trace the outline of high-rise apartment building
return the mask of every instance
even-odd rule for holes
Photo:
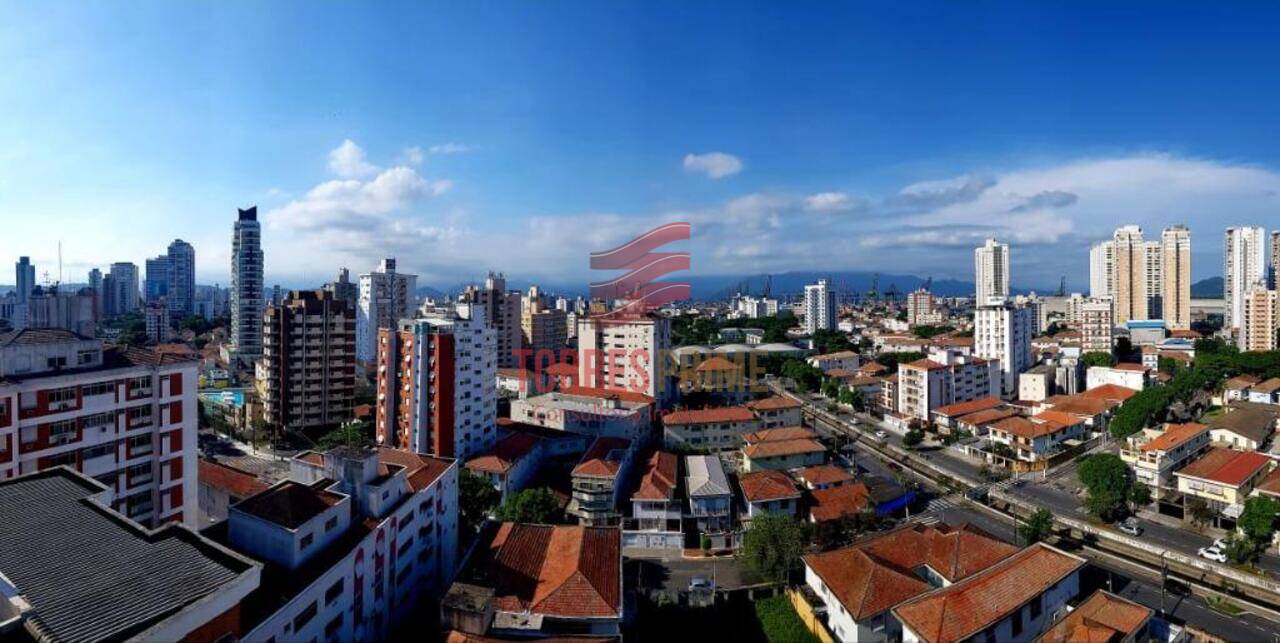
[[[1280,319],[1277,312],[1277,292],[1266,288],[1265,282],[1260,280],[1243,295],[1242,313],[1237,340],[1237,345],[1241,351],[1271,351],[1277,348],[1277,329],[1280,325]]]
[[[263,356],[257,365],[256,382],[265,417],[274,425],[292,430],[329,428],[351,419],[355,390],[355,348],[356,326],[354,307],[326,290],[292,292],[281,304],[268,307],[264,313]]]
[[[1164,280],[1162,243],[1155,241],[1145,241],[1143,245],[1143,259],[1145,266],[1145,295],[1147,303],[1147,319],[1163,319]]]
[[[520,358],[523,341],[522,323],[522,297],[520,293],[508,291],[504,274],[489,272],[483,287],[468,286],[460,298],[462,302],[475,304],[485,309],[490,326],[495,330],[499,368],[513,368],[522,366]]]
[[[262,333],[264,258],[261,246],[261,227],[257,217],[257,206],[238,210],[238,217],[233,227],[231,267],[230,313],[231,319],[230,350],[227,356],[234,369],[237,365],[248,367],[262,354]]]
[[[994,360],[967,355],[953,350],[935,350],[926,358],[900,365],[897,377],[897,411],[910,418],[928,422],[932,410],[945,405],[1000,395],[1001,386],[1000,365]]]
[[[95,316],[98,320],[105,316],[103,300],[104,290],[102,270],[94,268],[89,271],[87,279],[89,286],[95,293]]]
[[[1277,282],[1280,281],[1280,230],[1271,231],[1270,238],[1270,262],[1268,278],[1268,286],[1272,289],[1277,289]]]
[[[65,464],[107,486],[107,504],[146,526],[174,520],[195,525],[197,501],[197,359],[191,357],[137,348],[105,347],[100,339],[84,338],[64,329],[24,329],[0,335],[0,481]]]
[[[361,275],[359,279],[359,295],[356,314],[357,343],[356,356],[359,361],[371,364],[378,356],[378,339],[380,330],[397,328],[399,320],[414,317],[417,275],[396,272],[396,259],[384,258],[374,272]]]
[[[1238,333],[1243,319],[1245,296],[1258,281],[1265,278],[1265,229],[1261,227],[1244,226],[1226,228],[1224,246],[1224,330],[1234,334]]]
[[[496,443],[496,357],[495,331],[487,324],[483,308],[460,303],[455,313],[401,321],[395,329],[381,329],[378,334],[376,424],[378,444],[414,452],[467,460],[488,450]]]
[[[933,295],[927,290],[920,288],[908,294],[906,299],[907,307],[907,321],[910,326],[940,324],[943,320],[943,315],[937,304]]]
[[[987,239],[983,246],[975,249],[975,305],[982,306],[1004,300],[1009,296],[1009,283],[1010,273],[1009,248],[1007,244],[998,242],[994,239]]]
[[[109,274],[111,291],[108,295],[113,308],[109,311],[111,316],[119,316],[137,311],[140,307],[140,287],[138,268],[135,264],[128,262],[116,262],[111,265]]]
[[[979,357],[998,361],[1000,369],[1000,393],[1007,398],[1016,397],[1018,392],[1018,375],[1032,366],[1031,343],[1035,325],[1035,311],[1028,307],[1004,303],[997,305],[984,305],[975,309],[974,353]]]
[[[37,286],[32,292],[26,305],[26,316],[21,324],[15,323],[14,328],[58,328],[72,331],[83,337],[94,337],[98,320],[96,298],[92,290],[87,288],[76,290],[60,288],[56,286],[42,287]]]
[[[1086,352],[1111,352],[1112,348],[1114,323],[1113,310],[1113,303],[1109,297],[1094,297],[1080,303],[1078,310],[1078,325],[1081,335],[1081,351]]]
[[[1191,242],[1189,229],[1184,225],[1175,225],[1163,230],[1161,242],[1161,261],[1163,265],[1162,315],[1170,329],[1179,330],[1190,328],[1191,268]]]
[[[171,318],[166,299],[162,298],[157,301],[145,303],[143,310],[147,339],[153,343],[163,343],[169,341],[171,334]]]
[[[537,287],[533,286],[529,289],[528,296],[524,299],[521,322],[522,334],[522,349],[528,357],[527,364],[542,369],[561,361],[561,354],[567,346],[568,332],[566,320],[567,315],[564,310],[548,307]]]
[[[169,275],[166,298],[172,316],[180,319],[194,314],[195,288],[195,252],[192,245],[180,239],[175,239],[168,247],[167,255]]]
[[[826,279],[819,279],[816,284],[806,285],[804,293],[805,329],[807,334],[812,335],[819,330],[832,330],[836,328],[837,320],[835,297]]]
[[[671,324],[669,318],[655,315],[639,315],[627,318],[607,318],[592,313],[581,317],[578,323],[578,351],[579,385],[593,388],[625,390],[644,394],[656,399],[660,408],[669,403],[674,392],[666,366],[671,351]]]
[[[143,298],[146,303],[153,303],[165,298],[168,292],[169,284],[169,271],[170,263],[167,255],[161,255],[157,257],[146,259],[145,264],[145,276],[143,284]]]
[[[337,299],[348,302],[354,312],[359,300],[359,284],[351,281],[349,270],[345,267],[340,269],[335,281],[331,282],[325,286],[326,290],[334,294]]]
[[[1141,320],[1148,319],[1149,292],[1147,282],[1150,266],[1147,260],[1147,245],[1143,240],[1143,232],[1139,226],[1127,225],[1116,230],[1112,239],[1113,249],[1113,259],[1111,293],[1115,308],[1115,324],[1123,324],[1131,320]]]
[[[1114,266],[1114,244],[1111,240],[1094,244],[1090,251],[1090,296],[1094,298],[1108,297],[1112,295],[1111,288],[1114,278],[1113,272]]]
[[[34,288],[36,283],[35,274],[35,268],[28,256],[21,256],[15,266],[15,282],[18,304],[25,304]]]

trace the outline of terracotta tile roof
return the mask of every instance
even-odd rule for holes
[[[1227,390],[1242,390],[1247,389],[1258,383],[1259,379],[1250,375],[1240,375],[1235,377],[1228,379],[1224,385]]]
[[[502,377],[519,378],[531,378],[532,372],[523,368],[497,368],[497,375]]]
[[[469,470],[489,473],[504,474],[522,458],[532,452],[541,440],[535,435],[523,433],[512,433],[495,444],[489,451],[466,462],[466,466]]]
[[[243,499],[266,490],[268,486],[251,473],[202,457],[198,461],[198,480],[200,484],[204,484],[228,493],[231,497]]]
[[[810,491],[810,515],[814,521],[821,522],[859,515],[869,507],[869,500],[870,492],[865,484],[859,482],[829,488]]]
[[[642,500],[670,500],[674,498],[678,477],[678,459],[676,455],[668,452],[657,451],[649,458],[638,488],[631,498]]]
[[[656,400],[652,397],[642,393],[625,389],[600,387],[572,386],[560,388],[559,392],[564,395],[572,395],[605,399],[618,399],[625,402],[642,403],[652,403]]]
[[[286,480],[252,495],[233,505],[235,509],[289,529],[293,529],[298,527],[342,501],[346,497],[336,493],[290,480]]]
[[[938,527],[915,525],[900,529],[848,548],[804,556],[803,561],[823,582],[856,621],[874,617],[905,601],[929,591],[932,587],[920,578],[915,571],[920,565],[928,565],[952,583],[988,567],[1017,551],[1015,547],[1006,544],[974,528],[963,526],[954,529],[942,523]]]
[[[1080,424],[1083,420],[1075,415],[1052,409],[1041,412],[1031,417],[1033,421],[1039,421],[1056,425],[1063,428]]]
[[[1036,438],[1054,434],[1071,425],[1078,424],[1079,420],[1066,424],[1061,423],[1049,418],[1040,417],[1047,412],[1042,412],[1041,416],[1034,416],[1039,419],[1019,417],[1009,417],[989,425],[990,430],[1002,432],[1030,440]],[[1073,420],[1075,416],[1065,416]]]
[[[1068,395],[1053,396],[1044,400],[1044,405],[1056,410],[1085,417],[1092,417],[1106,413],[1119,405],[1118,401],[1087,397],[1080,394],[1067,396]]]
[[[904,626],[917,634],[920,640],[932,643],[950,642],[963,640],[1002,620],[1011,613],[1085,565],[1084,560],[1038,542],[978,574],[949,586],[928,593],[893,608],[893,612]]]
[[[862,387],[875,385],[879,385],[881,381],[879,378],[867,375],[857,375],[843,379],[846,386],[853,387]]]
[[[1257,485],[1255,489],[1262,493],[1276,497],[1280,497],[1280,468],[1277,468],[1262,479]]]
[[[1270,378],[1252,387],[1251,392],[1272,393],[1280,389],[1280,378]]]
[[[511,612],[527,612],[559,618],[619,618],[622,611],[621,576],[621,530],[615,527],[560,526],[504,523],[497,530],[480,565],[488,565],[495,592],[493,604],[496,609]]]
[[[745,443],[750,444],[782,440],[803,439],[816,439],[817,435],[813,430],[803,427],[798,426],[794,427],[783,427],[771,429],[766,429],[747,433],[742,436]]]
[[[856,358],[860,355],[853,351],[847,350],[814,356],[810,358],[819,361],[828,361],[844,359],[852,357]]]
[[[820,486],[853,481],[855,479],[852,473],[842,468],[829,464],[805,467],[795,474],[802,482],[816,486]]]
[[[1155,451],[1169,451],[1189,440],[1208,431],[1208,426],[1197,423],[1186,423],[1178,424],[1168,423],[1161,434],[1141,445],[1139,449],[1146,452]]]
[[[793,480],[783,472],[772,470],[765,470],[744,473],[739,476],[739,481],[744,497],[748,503],[765,502],[789,498],[798,498],[800,494]]]
[[[744,406],[749,409],[761,411],[789,409],[802,407],[802,403],[784,396],[773,396],[747,402]]]
[[[1128,639],[1147,623],[1154,613],[1151,609],[1099,589],[1068,615],[1056,623],[1036,639],[1036,643],[1109,643]]]
[[[420,491],[427,488],[442,476],[454,462],[454,460],[422,454],[417,454],[402,450],[389,447],[378,447],[378,458],[381,465],[397,465],[405,468],[408,484],[414,492]]]
[[[900,365],[900,368],[909,368],[925,370],[934,370],[947,368],[946,365],[933,361],[927,358],[923,358],[912,362]]]
[[[544,371],[547,375],[558,377],[572,377],[577,375],[579,371],[577,366],[566,362],[560,362],[546,367]]]
[[[961,416],[956,418],[956,422],[966,424],[973,426],[983,426],[1006,418],[1013,417],[1018,415],[1018,411],[1012,408],[1004,409],[993,408]]]
[[[1138,393],[1136,390],[1113,384],[1105,384],[1085,391],[1079,395],[1086,398],[1095,399],[1110,400],[1118,402],[1124,402]]]
[[[962,416],[980,411],[989,410],[1001,406],[1003,403],[1000,399],[992,397],[985,397],[969,401],[956,403],[939,407],[934,409],[933,413],[941,416]]]
[[[303,461],[316,466],[323,466],[323,456],[320,452],[308,451],[297,455],[296,454],[295,459]]]
[[[1152,369],[1150,369],[1138,363],[1118,363],[1112,367],[1112,370],[1117,370],[1135,372],[1145,372]]]
[[[1233,402],[1228,407],[1225,413],[1213,418],[1209,423],[1211,430],[1227,430],[1260,443],[1264,442],[1274,432],[1277,415],[1280,411],[1280,407],[1275,407],[1271,405],[1242,402]]]
[[[800,439],[778,440],[764,442],[748,445],[743,448],[743,453],[747,458],[752,459],[779,457],[817,452],[825,452],[826,448],[820,443],[812,439],[804,438]]]
[[[885,373],[889,371],[888,367],[876,361],[872,361],[862,365],[857,369],[859,373],[862,373],[868,375],[875,375]]]
[[[1204,455],[1175,473],[1176,476],[1193,477],[1235,487],[1239,487],[1263,469],[1269,466],[1272,461],[1267,456],[1256,452],[1236,451],[1220,447],[1212,447]]]
[[[620,469],[626,450],[630,448],[630,441],[621,438],[607,437],[597,437],[572,471],[572,476],[606,477],[611,478],[617,475]]]
[[[824,374],[826,377],[840,379],[847,379],[857,375],[857,371],[840,368],[836,368],[828,370]]]
[[[721,407],[705,409],[674,411],[663,417],[664,425],[678,425],[735,422],[745,422],[755,420],[755,416],[749,409],[739,406],[732,407]]]

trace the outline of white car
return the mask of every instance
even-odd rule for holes
[[[883,440],[887,439],[888,435],[887,431],[881,430],[876,430],[875,435],[878,439]]]
[[[1215,545],[1208,547],[1200,548],[1198,551],[1198,556],[1210,560],[1221,563],[1227,563],[1227,555]]]
[[[1222,538],[1218,538],[1213,541],[1211,548],[1217,549],[1224,552],[1227,547],[1226,541]]]

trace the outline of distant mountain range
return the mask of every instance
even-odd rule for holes
[[[1211,277],[1191,284],[1191,296],[1195,298],[1219,298],[1223,297],[1224,289],[1224,281],[1222,277]]]

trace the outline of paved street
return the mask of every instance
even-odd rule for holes
[[[703,578],[715,583],[716,587],[722,589],[730,589],[741,587],[743,583],[737,560],[733,558],[689,559],[680,558],[677,551],[673,556],[662,558],[627,558],[624,565],[628,576],[636,580],[634,586],[643,591],[661,590],[674,599],[681,592],[687,591],[690,583],[694,578]]]

